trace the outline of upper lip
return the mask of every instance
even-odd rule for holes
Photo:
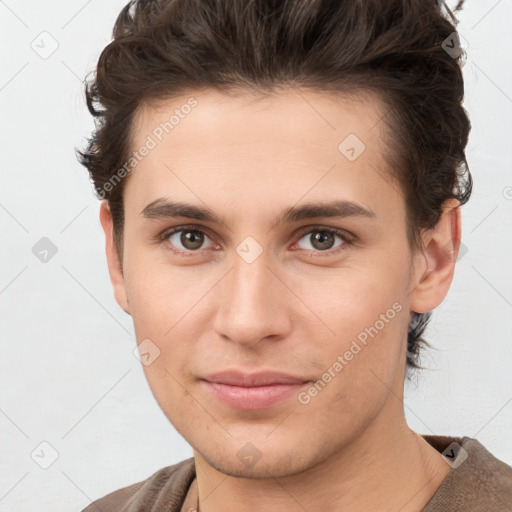
[[[307,379],[273,371],[264,371],[250,374],[235,370],[229,370],[227,371],[218,372],[204,377],[202,379],[210,382],[244,387],[248,387],[283,384],[299,384],[307,382]]]

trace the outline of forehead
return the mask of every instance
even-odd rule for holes
[[[350,133],[375,145],[386,124],[381,123],[386,108],[375,94],[361,91],[355,94],[320,92],[288,87],[284,87],[271,93],[251,92],[239,89],[221,92],[211,89],[192,92],[167,100],[158,100],[140,107],[133,122],[132,141],[137,147],[147,135],[152,135],[159,143],[180,145],[185,150],[195,146],[194,137],[211,146],[215,145],[220,148],[229,145],[243,146],[245,150],[261,140],[271,149],[270,137],[278,136],[278,142],[289,142],[283,149],[298,152],[298,141],[309,140],[313,143],[331,147]]]
[[[373,203],[379,199],[395,200],[402,193],[389,176],[384,156],[388,148],[382,138],[388,128],[383,121],[385,108],[376,96],[369,94],[350,95],[312,92],[289,87],[264,96],[240,91],[230,94],[209,90],[198,91],[148,105],[138,111],[132,127],[132,150],[137,151],[145,146],[150,148],[137,163],[126,184],[125,199],[136,203],[139,210],[161,196],[199,201],[225,196],[225,200],[260,208],[262,199],[295,203],[307,195],[307,199],[319,200],[328,190],[332,196],[336,195]]]

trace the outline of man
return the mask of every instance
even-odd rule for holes
[[[406,426],[402,399],[406,369],[417,366],[421,337],[431,312],[444,300],[452,281],[461,235],[460,205],[469,199],[472,184],[464,152],[471,124],[462,106],[463,86],[456,31],[436,1],[359,2],[202,0],[150,1],[129,3],[117,19],[113,42],[102,52],[94,79],[86,89],[89,108],[99,121],[87,149],[81,155],[101,199],[100,218],[105,233],[107,258],[116,301],[133,319],[144,371],[156,400],[172,424],[193,448],[194,458],[160,470],[146,480],[114,492],[88,506],[85,511],[364,511],[510,510],[512,506],[512,470],[472,438],[419,435]]]

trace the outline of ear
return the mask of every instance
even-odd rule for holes
[[[114,233],[112,216],[110,210],[107,200],[102,200],[100,207],[100,221],[105,234],[106,246],[106,254],[110,277],[113,288],[116,301],[125,312],[130,314],[125,285],[125,281],[122,269],[122,265],[114,241]]]
[[[415,255],[414,279],[415,287],[411,293],[411,299],[410,306],[412,311],[419,313],[431,311],[441,304],[447,294],[453,278],[457,256],[459,251],[461,238],[461,225],[460,202],[455,199],[448,199],[443,204],[441,217],[435,227],[424,232],[422,237],[423,241],[423,250]]]

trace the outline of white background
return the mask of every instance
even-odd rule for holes
[[[0,360],[0,418],[1,436],[0,509],[4,512],[79,511],[93,500],[121,487],[145,479],[160,468],[192,456],[192,450],[167,421],[150,392],[139,362],[132,353],[135,346],[131,319],[115,304],[104,255],[104,241],[98,218],[99,201],[95,198],[85,169],[76,160],[73,148],[83,146],[94,125],[84,105],[82,79],[93,69],[102,48],[109,42],[112,25],[125,0],[24,2],[0,1],[0,81],[1,179],[0,218],[2,232],[0,290],[2,356]],[[471,200],[463,209],[463,241],[468,251],[459,261],[449,296],[436,311],[427,334],[434,347],[422,361],[432,369],[420,373],[407,385],[405,407],[410,426],[419,433],[473,436],[507,464],[512,464],[512,269],[512,155],[512,68],[509,50],[512,46],[512,0],[468,0],[457,27],[468,44],[465,71],[467,108],[473,127],[467,154],[475,185]],[[59,250],[46,264],[36,258],[31,249],[42,237],[48,237]],[[38,446],[45,440],[58,452],[58,459],[44,470],[30,457],[35,448],[42,462],[52,456],[50,447]],[[32,41],[49,51],[53,39],[59,44],[55,52],[44,60],[32,49]]]

